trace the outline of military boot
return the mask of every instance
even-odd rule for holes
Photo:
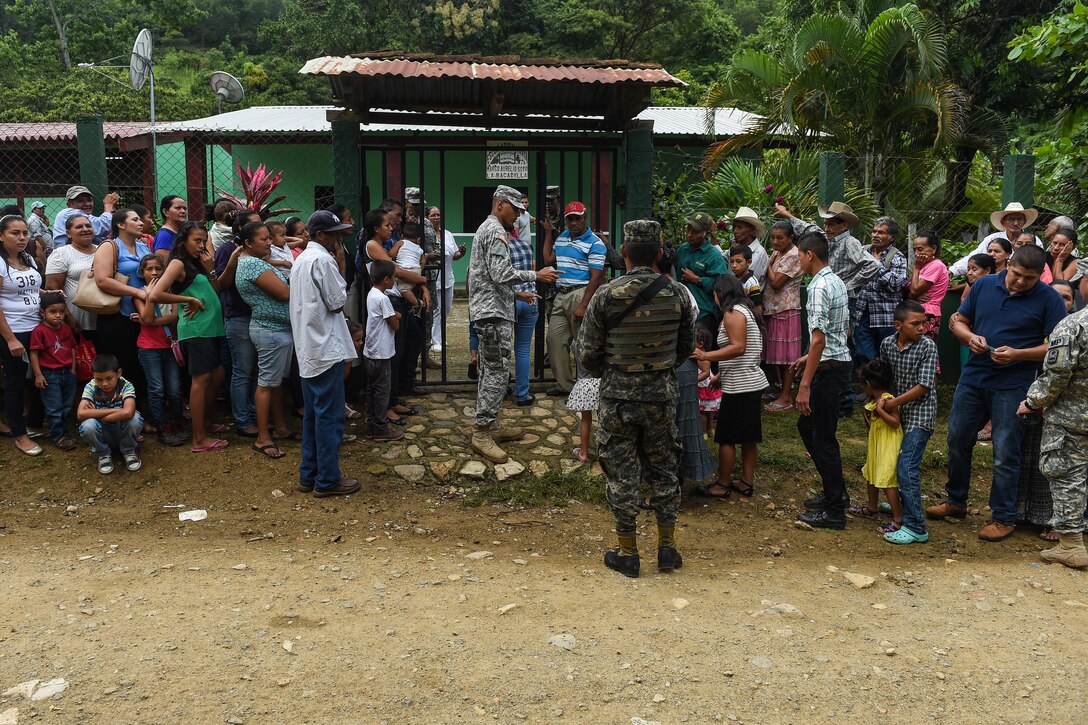
[[[501,442],[517,440],[521,438],[525,435],[524,429],[519,427],[511,427],[507,428],[496,428],[491,430],[491,436],[494,441],[501,443]]]
[[[490,430],[486,429],[478,429],[473,435],[471,441],[471,449],[475,452],[494,463],[500,464],[508,461],[508,456],[505,451],[498,446]]]
[[[630,578],[638,578],[640,571],[640,559],[638,555],[628,556],[621,556],[618,550],[611,550],[604,553],[604,562],[607,567],[616,571]]]
[[[661,572],[670,572],[676,569],[682,568],[683,562],[681,554],[673,547],[669,546],[658,546],[658,570]]]
[[[1083,534],[1060,534],[1060,540],[1058,546],[1041,552],[1040,557],[1045,561],[1051,563],[1059,563],[1072,568],[1083,568],[1088,567],[1088,552],[1083,541]]]

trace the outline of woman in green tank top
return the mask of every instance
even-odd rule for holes
[[[186,222],[180,229],[170,252],[168,265],[162,276],[148,289],[151,303],[175,304],[179,306],[178,338],[183,344],[191,377],[190,406],[192,425],[192,453],[219,450],[227,446],[227,441],[208,436],[222,431],[224,426],[209,426],[210,402],[215,400],[216,392],[223,378],[223,370],[219,362],[219,350],[225,331],[218,293],[233,282],[240,247],[232,256],[223,274],[216,279],[213,272],[214,261],[205,229],[196,222]]]

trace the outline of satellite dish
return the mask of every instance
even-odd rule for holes
[[[221,113],[221,104],[225,102],[233,104],[238,103],[243,99],[244,91],[241,82],[235,77],[230,74],[223,71],[216,71],[211,74],[210,84],[212,89],[216,95],[218,111]]]
[[[129,69],[130,73],[130,82],[133,89],[137,91],[142,89],[152,69],[152,37],[150,31],[145,28],[139,32],[132,49]]]

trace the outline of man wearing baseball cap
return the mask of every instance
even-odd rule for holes
[[[35,201],[31,206],[31,214],[27,217],[28,229],[28,235],[31,241],[36,242],[39,246],[38,248],[44,250],[47,254],[52,248],[52,231],[50,223],[45,211],[46,205],[40,201]]]
[[[295,260],[290,275],[290,316],[305,405],[298,490],[322,497],[351,494],[361,489],[358,479],[342,477],[339,463],[339,448],[344,429],[345,403],[343,377],[344,362],[357,357],[343,309],[347,299],[346,284],[340,272],[335,255],[350,224],[344,223],[333,213],[323,210],[312,213],[307,225],[312,240]]]
[[[715,221],[706,212],[697,212],[687,220],[686,231],[686,242],[677,248],[677,266],[680,276],[678,281],[682,282],[694,296],[699,307],[699,314],[696,322],[715,331],[720,314],[714,299],[712,289],[717,278],[728,273],[725,261],[721,253],[713,244],[707,243],[707,236]]]
[[[89,189],[81,185],[75,185],[68,189],[65,196],[67,207],[59,212],[54,219],[53,232],[53,244],[54,248],[67,244],[68,240],[66,229],[67,220],[78,213],[88,217],[91,221],[94,233],[94,243],[99,243],[109,237],[111,232],[112,214],[119,200],[119,195],[113,192],[107,193],[102,202],[104,210],[100,216],[93,216],[94,199]]]
[[[476,231],[471,248],[468,275],[469,313],[479,340],[478,360],[479,370],[475,428],[471,441],[472,450],[494,463],[505,463],[509,458],[499,443],[520,438],[525,434],[521,428],[498,428],[498,418],[508,384],[516,313],[514,285],[520,282],[553,281],[558,277],[556,271],[550,267],[537,271],[515,269],[511,261],[509,235],[518,216],[524,211],[521,192],[509,186],[501,185],[495,189],[491,213]]]
[[[588,228],[586,207],[581,201],[572,201],[566,207],[564,213],[565,229],[553,243],[549,235],[544,238],[543,259],[547,265],[556,265],[559,272],[556,295],[549,318],[547,345],[552,370],[556,380],[556,386],[548,390],[549,395],[566,395],[570,393],[575,379],[575,366],[571,358],[571,343],[576,337],[590,300],[605,279],[606,248],[604,242]]]

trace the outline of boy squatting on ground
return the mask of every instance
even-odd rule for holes
[[[123,377],[116,357],[109,354],[99,354],[92,363],[93,379],[86,385],[76,412],[81,437],[89,446],[98,459],[98,471],[103,474],[113,473],[114,467],[112,459],[112,448],[119,448],[128,470],[134,472],[140,470],[142,463],[136,453],[137,439],[143,428],[142,416],[136,411],[136,398],[134,386]]]
[[[636,537],[636,524],[643,482],[650,491],[650,503],[658,519],[658,571],[669,572],[682,566],[682,558],[675,548],[674,531],[681,490],[677,475],[680,446],[676,421],[678,391],[675,368],[692,354],[694,347],[694,316],[684,286],[658,274],[652,267],[661,253],[659,223],[640,219],[624,224],[622,253],[627,265],[627,274],[598,289],[592,297],[580,329],[579,341],[584,368],[594,377],[600,377],[598,456],[607,481],[607,500],[615,518],[619,550],[605,552],[604,564],[626,576],[638,577],[640,568]]]

